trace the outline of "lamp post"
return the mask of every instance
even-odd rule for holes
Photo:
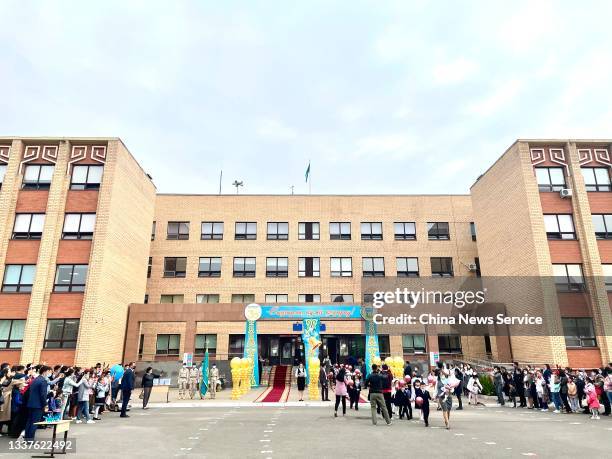
[[[243,186],[243,181],[238,181],[236,180],[231,184],[236,187],[236,194],[239,194],[239,187]]]

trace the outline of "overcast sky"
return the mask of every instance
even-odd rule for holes
[[[232,180],[244,180],[244,193],[270,193],[309,192],[304,176],[308,161],[312,162],[312,193],[466,193],[473,182],[516,138],[612,138],[612,2],[370,1],[235,2],[225,1],[4,1],[0,2],[0,135],[45,136],[119,136],[153,178],[160,192],[217,193],[219,170],[223,169],[223,193],[233,193]]]

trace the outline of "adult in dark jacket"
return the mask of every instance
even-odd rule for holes
[[[406,363],[404,369],[404,373],[403,371],[404,376],[408,376],[412,377],[412,368],[409,361],[406,361]]]
[[[515,389],[520,399],[520,407],[525,407],[527,406],[524,387],[524,383],[523,379],[524,379],[522,370],[519,366],[518,362],[513,362],[513,371],[512,375]]]
[[[122,404],[121,413],[120,417],[129,417],[127,414],[127,409],[131,394],[134,388],[134,370],[135,364],[131,361],[126,367],[125,371],[121,380]]]
[[[327,377],[326,366],[324,365],[320,367],[319,378],[319,382],[321,386],[321,393],[322,401],[330,401],[329,396],[329,383]]]
[[[153,370],[152,367],[148,367],[145,371],[142,379],[143,397],[143,409],[147,408],[148,403],[154,382],[154,379],[160,377],[159,375],[153,374]]]
[[[37,427],[35,423],[40,422],[43,417],[43,413],[47,403],[48,382],[47,377],[51,369],[49,366],[40,366],[39,375],[32,383],[30,387],[30,392],[27,404],[27,410],[28,414],[24,436],[26,441],[34,440]]]

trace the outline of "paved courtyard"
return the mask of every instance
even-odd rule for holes
[[[132,457],[284,458],[291,457],[370,457],[378,451],[379,457],[403,457],[410,455],[433,457],[565,457],[576,455],[583,457],[609,457],[612,437],[612,419],[603,417],[598,421],[591,421],[587,415],[570,415],[536,412],[530,410],[492,407],[470,408],[452,413],[452,430],[444,430],[441,413],[433,410],[430,419],[431,428],[425,428],[421,422],[395,419],[393,425],[387,427],[382,421],[376,426],[371,425],[368,409],[362,408],[359,412],[349,411],[346,417],[333,418],[331,407],[313,406],[244,406],[210,407],[205,403],[192,407],[177,407],[174,403],[159,405],[145,411],[135,407],[131,410],[129,419],[120,419],[116,413],[109,413],[95,425],[72,425],[71,436],[77,438],[77,458]],[[1,457],[30,457],[26,454],[2,454]],[[40,431],[37,438],[49,438],[50,432]],[[0,442],[4,450],[9,439],[2,436]]]

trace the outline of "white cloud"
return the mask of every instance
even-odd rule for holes
[[[395,159],[404,159],[414,155],[416,143],[412,136],[404,133],[393,133],[391,134],[371,135],[357,139],[353,154],[358,157],[374,156],[379,157],[387,157]]]
[[[363,118],[367,113],[366,109],[362,107],[354,105],[348,105],[343,107],[339,109],[338,115],[339,119],[347,123],[352,123],[357,121]]]
[[[493,93],[469,105],[466,112],[469,114],[484,116],[491,116],[507,108],[517,97],[523,88],[524,84],[523,82],[515,79],[503,83],[495,89]]]
[[[450,61],[436,65],[433,69],[433,79],[436,84],[445,85],[460,83],[472,76],[477,72],[479,67],[477,63],[463,57],[461,57]]]
[[[283,142],[295,139],[297,136],[297,131],[294,129],[285,125],[278,120],[271,118],[265,118],[259,120],[257,123],[256,132],[259,138],[265,140],[275,142]]]

